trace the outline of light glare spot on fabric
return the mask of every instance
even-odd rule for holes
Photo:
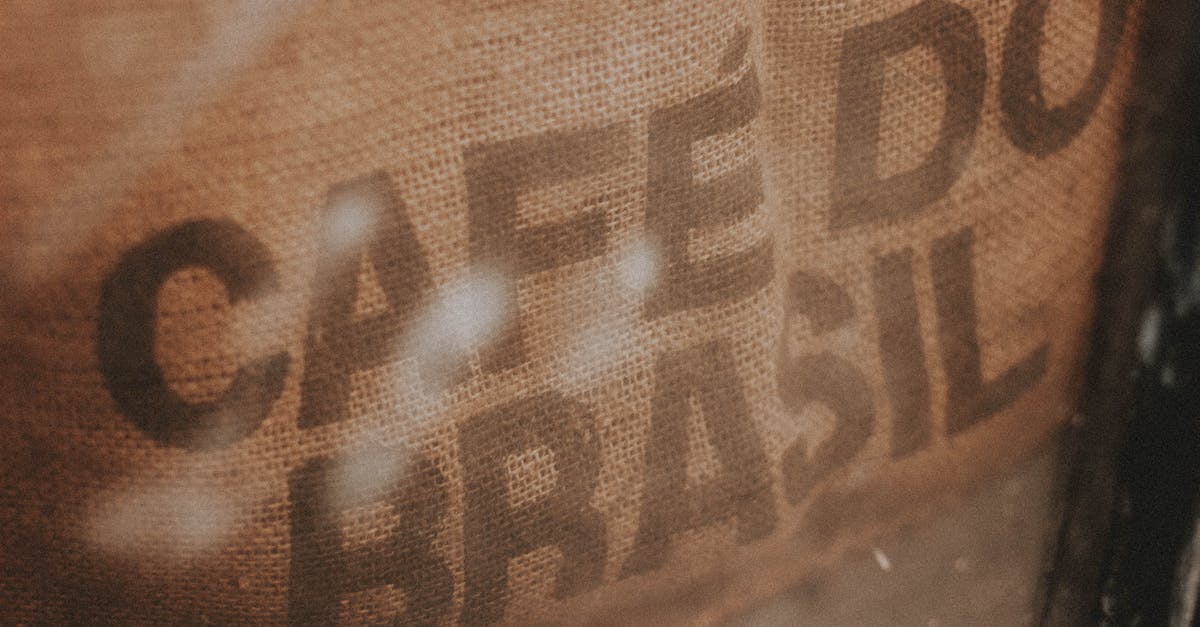
[[[90,522],[86,537],[90,544],[108,553],[131,559],[148,558],[177,559],[214,551],[226,540],[237,517],[234,503],[214,488],[192,485],[183,482],[129,487],[103,494]]]
[[[640,237],[633,241],[622,253],[617,264],[618,276],[621,286],[633,293],[639,295],[643,294],[657,283],[661,272],[661,253],[658,246],[648,238]]]
[[[445,287],[417,316],[411,332],[407,336],[403,351],[404,356],[414,358],[428,387],[437,390],[449,384],[449,378],[465,364],[472,354],[486,346],[495,336],[507,319],[512,316],[515,303],[510,302],[508,285],[511,279],[495,270],[482,270],[474,273]]]
[[[1153,362],[1160,336],[1162,319],[1162,311],[1157,307],[1153,307],[1144,314],[1137,338],[1137,344],[1142,363],[1149,364]]]
[[[872,552],[874,559],[882,571],[887,572],[891,572],[892,568],[892,564],[889,558],[883,550],[878,547],[873,547]]]
[[[406,468],[409,459],[403,453],[394,449],[375,446],[347,446],[345,454],[340,456],[341,463],[337,465],[329,484],[330,494],[327,501],[335,511],[342,511],[358,504],[366,502],[394,487]],[[362,442],[370,439],[363,436]]]

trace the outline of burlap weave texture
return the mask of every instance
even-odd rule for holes
[[[1135,21],[1129,0],[805,2],[736,0],[332,2],[11,2],[0,19],[0,238],[6,256],[0,326],[0,612],[20,623],[85,621],[254,623],[714,620],[1019,459],[1072,415],[1114,176]]]

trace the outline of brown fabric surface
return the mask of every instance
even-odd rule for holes
[[[1006,467],[1045,441],[1073,413],[1112,187],[1135,22],[1129,0],[808,2],[733,0],[346,2],[10,2],[0,23],[0,243],[5,256],[0,313],[0,613],[16,622],[412,623],[714,621],[837,559],[844,550]]]

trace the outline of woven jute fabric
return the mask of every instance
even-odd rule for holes
[[[9,0],[0,14],[0,612],[14,623],[356,623],[716,621],[1014,463],[1073,415],[1116,166],[1137,7],[1128,0],[812,0],[446,0],[430,2],[124,0],[116,2]]]

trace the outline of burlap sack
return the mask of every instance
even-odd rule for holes
[[[4,260],[0,382],[0,611],[6,622],[413,623],[715,621],[1020,458],[1072,415],[1112,185],[1134,24],[1130,0],[651,1],[450,0],[427,2],[124,0],[118,3],[8,1],[0,18],[0,229]]]

